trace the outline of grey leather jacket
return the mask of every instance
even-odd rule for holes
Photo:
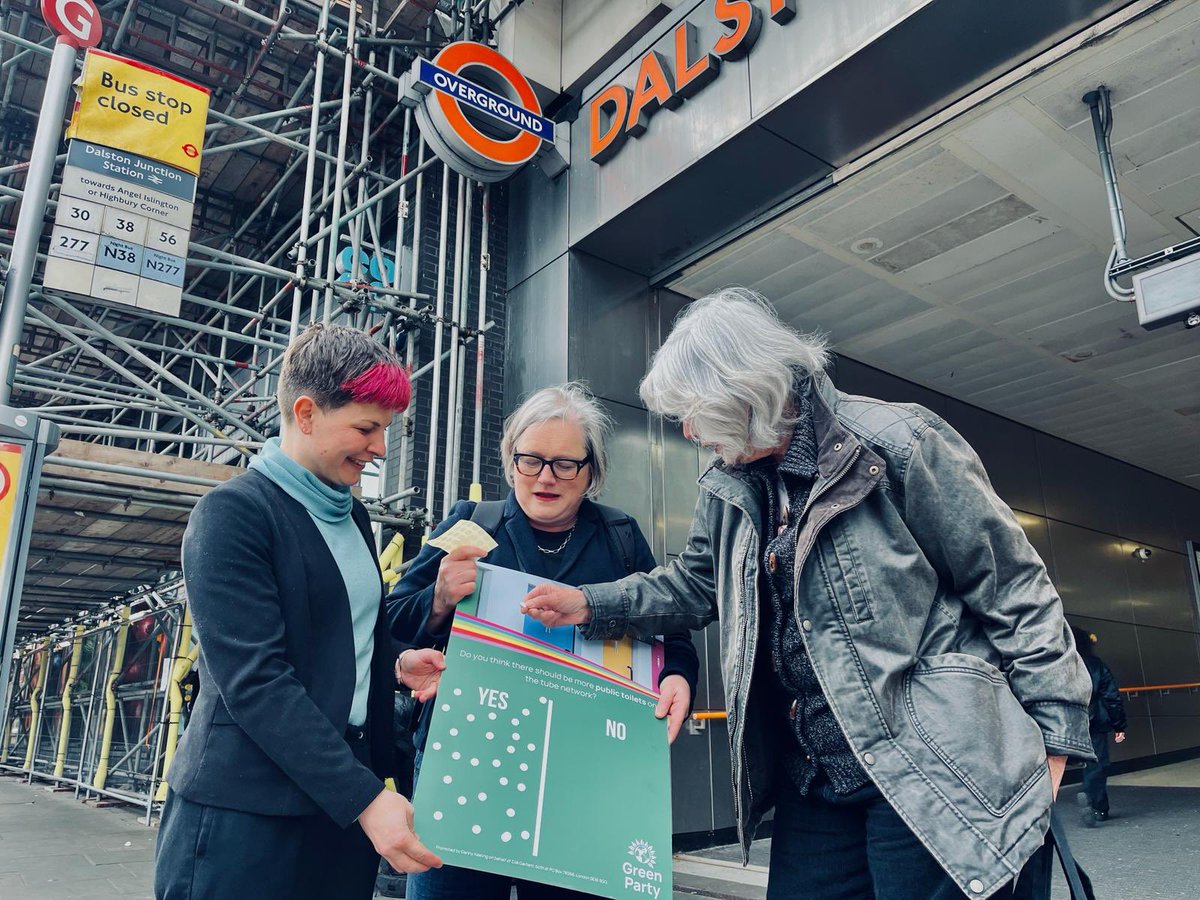
[[[868,776],[968,896],[985,898],[1012,879],[1045,838],[1051,801],[1047,754],[1092,759],[1088,725],[1089,677],[1064,620],[1062,606],[1042,563],[1007,506],[997,497],[975,452],[947,423],[923,407],[845,395],[819,375],[812,395],[819,471],[799,528],[795,573],[795,610],[801,635],[831,709]],[[667,566],[610,583],[583,587],[593,616],[584,633],[591,639],[699,628],[719,618],[735,812],[744,852],[771,803],[773,761],[767,729],[780,727],[755,705],[754,673],[759,629],[760,511],[756,494],[716,464],[705,472],[686,549]]]

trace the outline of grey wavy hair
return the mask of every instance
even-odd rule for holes
[[[640,384],[639,394],[650,410],[684,423],[703,444],[714,447],[728,465],[751,454],[776,447],[795,425],[790,403],[796,367],[811,375],[824,371],[829,361],[828,341],[820,334],[802,334],[782,322],[769,302],[759,293],[744,287],[730,287],[693,302],[678,316],[667,339],[654,356],[649,371]]]
[[[597,400],[583,384],[578,382],[569,382],[541,389],[529,395],[505,421],[501,442],[501,452],[505,477],[508,484],[513,485],[513,456],[517,443],[528,428],[548,421],[564,421],[576,423],[582,430],[586,454],[592,459],[588,472],[589,484],[584,496],[593,499],[601,495],[608,473],[608,459],[605,439],[612,426],[612,420]]]

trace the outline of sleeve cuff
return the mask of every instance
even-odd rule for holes
[[[617,582],[584,586],[581,589],[584,594],[591,612],[591,618],[583,628],[583,636],[588,640],[614,639],[625,635],[628,622],[628,605],[623,591]]]
[[[344,802],[335,810],[327,810],[333,820],[343,829],[354,823],[365,810],[386,787],[372,772],[360,765],[355,782],[346,793]]]
[[[1047,754],[1065,756],[1086,761],[1094,760],[1095,756],[1091,741],[1087,707],[1058,701],[1041,701],[1027,705],[1026,710],[1042,731]]]

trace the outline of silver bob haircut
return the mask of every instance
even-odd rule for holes
[[[783,323],[765,298],[748,288],[731,287],[693,302],[676,318],[672,331],[655,356],[638,392],[649,409],[686,425],[703,444],[713,446],[728,465],[753,453],[775,448],[795,424],[790,404],[796,367],[811,375],[824,371],[830,357],[825,338],[818,334],[803,335]]]
[[[564,421],[576,423],[582,431],[586,454],[592,458],[588,470],[589,484],[584,496],[593,499],[602,493],[608,471],[608,459],[605,440],[607,433],[611,428],[611,419],[588,389],[580,382],[569,382],[560,385],[544,388],[530,394],[505,421],[501,442],[501,452],[505,477],[509,486],[513,484],[513,457],[517,443],[528,428],[548,421]]]

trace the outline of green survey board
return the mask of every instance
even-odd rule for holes
[[[496,605],[502,592],[515,608],[532,585],[543,580],[483,564],[475,596],[459,605],[446,651],[447,667],[440,683],[415,795],[416,829],[423,843],[449,864],[559,886],[610,898],[643,897],[660,900],[671,897],[671,815],[669,755],[665,721],[654,718],[655,692],[551,643],[471,614]]]

